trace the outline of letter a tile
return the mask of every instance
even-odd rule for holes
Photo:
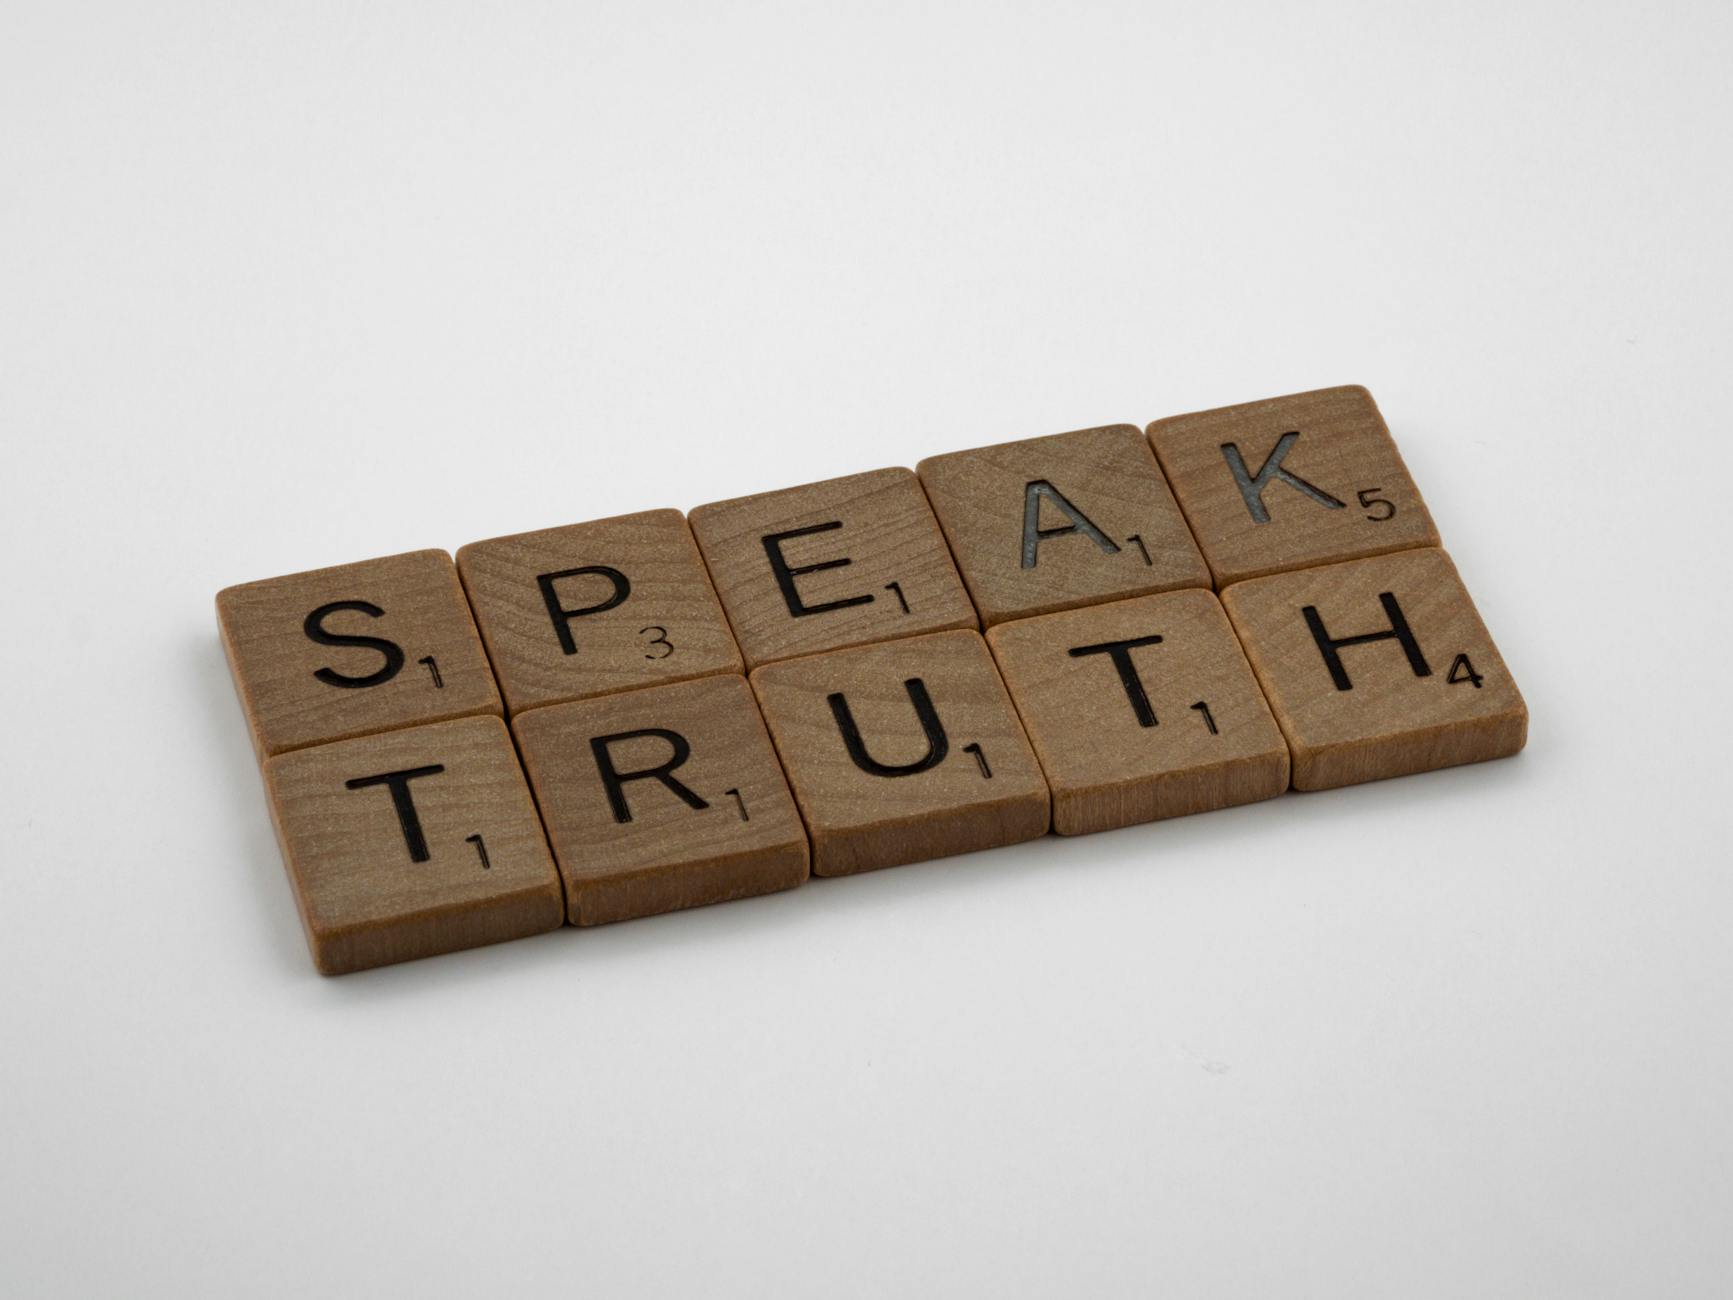
[[[562,923],[562,892],[535,808],[503,721],[475,716],[303,749],[266,760],[264,771],[270,805],[316,966],[324,974],[337,974],[554,930]]]
[[[917,468],[978,611],[986,625],[1135,595],[1210,585],[1210,574],[1143,434],[1133,426],[1116,425],[1012,442],[924,459]]]
[[[1439,549],[1422,549],[1257,579],[1231,587],[1221,597],[1291,749],[1295,789],[1317,790],[1507,756],[1523,748],[1527,730],[1527,708],[1448,556]]]
[[[1000,624],[987,637],[1052,790],[1054,829],[1061,834],[1081,834],[1271,798],[1287,789],[1290,755],[1218,599],[1209,592],[1189,589]]]
[[[566,885],[569,920],[578,926],[604,923],[793,888],[809,875],[805,832],[752,693],[743,677],[728,674],[528,711],[512,723]]]
[[[1349,385],[1162,419],[1148,426],[1149,438],[1220,589],[1257,576],[1413,548],[1439,545],[1438,533],[1369,391]]]
[[[921,486],[911,470],[892,468],[701,506],[690,512],[690,523],[748,665],[945,629],[975,629],[979,623]]]
[[[979,634],[959,630],[780,662],[754,671],[752,682],[811,837],[813,874],[842,875],[1034,839],[1049,829],[1049,799],[1046,784],[995,666]]]

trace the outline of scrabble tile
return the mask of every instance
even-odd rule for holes
[[[1052,791],[1054,829],[1061,834],[1082,834],[1270,798],[1288,789],[1289,752],[1216,595],[1204,590],[1185,590],[1009,622],[992,628],[987,638]]]
[[[1049,802],[1046,784],[985,644],[976,632],[952,631],[780,662],[755,670],[751,679],[810,835],[814,875],[842,875],[1034,839],[1048,830]]]
[[[513,713],[543,705],[714,674],[743,672],[743,664],[683,515],[677,510],[663,509],[476,542],[459,549],[457,565],[508,708]]]
[[[743,677],[729,675],[660,686],[529,711],[514,718],[513,726],[565,885],[569,920],[578,926],[604,923],[793,888],[808,876],[808,848],[802,823],[751,691]]]
[[[316,966],[324,974],[337,974],[545,932],[561,925],[563,905],[559,880],[505,724],[498,717],[475,717],[426,725],[294,751],[265,761],[264,772],[271,809]]]
[[[1448,556],[1439,549],[1422,549],[1263,578],[1232,586],[1221,597],[1291,749],[1295,789],[1316,790],[1506,756],[1521,750],[1527,735],[1527,708]]]
[[[916,467],[977,611],[986,625],[1140,594],[1211,585],[1210,574],[1142,432],[1121,424],[1006,443],[927,458]]]
[[[979,624],[917,477],[908,469],[892,468],[700,506],[690,512],[690,523],[747,664],[755,666],[779,659],[946,629],[975,629]]]
[[[1212,572],[1217,587],[1268,574],[1438,544],[1439,535],[1368,390],[1348,385],[1162,419],[1148,426],[1150,440]]]
[[[426,550],[232,586],[218,594],[216,604],[222,640],[259,756],[439,720],[501,711],[500,698],[452,560],[443,550]]]

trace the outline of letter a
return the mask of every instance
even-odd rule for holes
[[[1115,554],[1121,548],[1110,539],[1080,510],[1047,480],[1034,480],[1027,483],[1025,492],[1024,519],[1021,548],[1021,568],[1030,569],[1037,567],[1039,545],[1045,540],[1073,533],[1081,533],[1092,540],[1104,553]],[[1039,526],[1042,500],[1048,500],[1072,522],[1045,530]]]

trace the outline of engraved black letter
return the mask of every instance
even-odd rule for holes
[[[1262,491],[1273,480],[1284,482],[1326,508],[1337,509],[1345,508],[1344,503],[1300,477],[1282,468],[1282,462],[1300,435],[1298,431],[1283,433],[1255,477],[1250,476],[1236,443],[1223,443],[1220,448],[1254,521],[1260,524],[1270,522],[1270,516],[1262,500]]]
[[[1158,721],[1130,655],[1131,648],[1160,643],[1163,638],[1157,634],[1143,637],[1071,648],[1068,653],[1072,658],[1104,653],[1109,655],[1115,667],[1137,720],[1142,727],[1155,727]]]
[[[841,529],[841,521],[830,522],[767,535],[760,538],[778,586],[792,616],[799,617],[870,603],[875,599],[872,594],[864,594],[809,606],[802,601],[793,579],[800,575],[848,566],[852,561],[845,557],[792,568],[782,554],[781,546],[787,539]]]
[[[430,855],[421,824],[408,784],[413,779],[442,773],[445,769],[442,764],[422,767],[347,780],[346,789],[357,790],[382,784],[387,785],[412,862],[419,863],[429,860]]]
[[[610,566],[594,565],[538,575],[536,579],[555,630],[566,656],[578,653],[569,624],[572,619],[609,610],[621,604],[630,594],[630,583],[625,574]],[[570,609],[562,607],[554,584],[559,580],[590,574],[599,575],[609,580],[614,589],[602,602],[586,607]]]
[[[678,732],[661,728],[646,728],[592,738],[590,743],[616,822],[625,823],[634,820],[623,792],[625,782],[653,777],[695,811],[709,808],[706,801],[672,775],[673,770],[684,764],[690,756],[690,743]],[[655,737],[666,741],[672,748],[672,756],[660,765],[622,773],[615,768],[609,748],[611,744],[641,737]]]
[[[1306,623],[1322,655],[1338,692],[1354,689],[1342,663],[1339,648],[1389,639],[1396,639],[1404,650],[1415,676],[1423,678],[1431,675],[1431,670],[1394,595],[1388,591],[1380,594],[1379,599],[1391,623],[1390,630],[1335,639],[1330,638],[1315,606],[1308,605],[1301,610]]]
[[[1024,521],[1021,550],[1021,568],[1028,569],[1036,567],[1038,560],[1038,547],[1042,541],[1058,536],[1079,532],[1091,539],[1104,553],[1115,554],[1121,548],[1100,531],[1094,523],[1047,480],[1034,480],[1027,483],[1025,492]],[[1072,521],[1068,524],[1045,529],[1038,526],[1042,499],[1049,500]]]
[[[304,634],[315,643],[330,646],[356,646],[372,648],[383,656],[384,662],[376,672],[360,677],[344,675],[328,667],[321,668],[312,675],[328,685],[350,688],[363,688],[381,684],[393,678],[405,664],[405,654],[398,645],[383,638],[333,633],[324,629],[323,622],[328,615],[340,611],[355,611],[377,618],[384,614],[384,610],[368,601],[335,601],[321,606],[308,615],[303,624]]]
[[[927,753],[914,763],[898,765],[881,764],[868,753],[845,696],[840,692],[830,694],[827,699],[851,760],[863,771],[876,776],[889,777],[918,774],[934,767],[946,757],[950,744],[922,679],[912,677],[903,683],[926,736]]]

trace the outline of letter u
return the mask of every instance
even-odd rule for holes
[[[850,758],[858,768],[872,775],[886,777],[913,775],[929,770],[944,760],[948,753],[949,742],[924,683],[920,678],[909,678],[903,684],[926,736],[927,752],[918,760],[910,764],[892,765],[878,762],[868,752],[844,693],[831,693],[827,699]]]

